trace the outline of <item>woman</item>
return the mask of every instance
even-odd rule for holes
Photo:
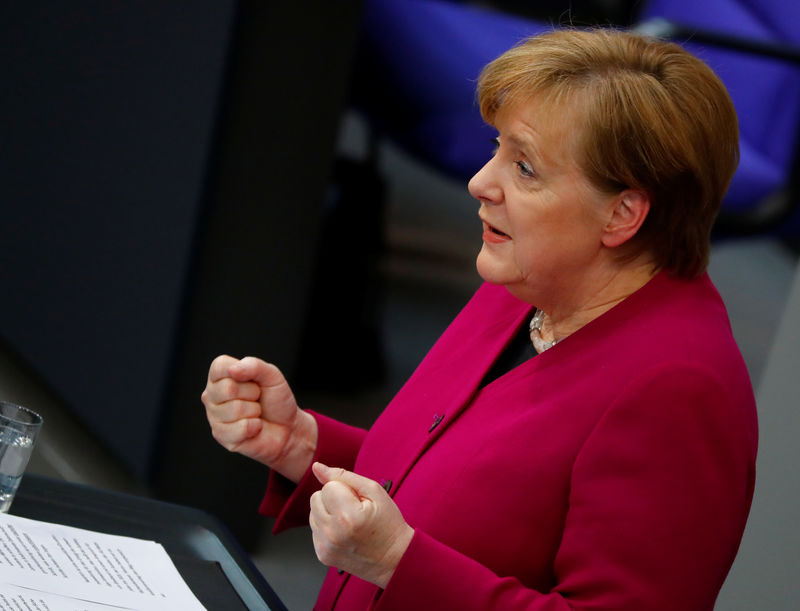
[[[477,84],[482,114],[498,131],[496,154],[469,183],[483,226],[483,244],[476,262],[485,281],[368,433],[300,409],[276,367],[254,358],[219,357],[212,365],[203,399],[215,438],[227,448],[261,461],[272,469],[261,512],[277,517],[275,531],[310,521],[317,557],[330,567],[317,607],[344,609],[711,609],[736,553],[752,498],[757,431],[754,395],[720,298],[706,274],[711,227],[738,159],[736,113],[722,84],[705,65],[675,45],[618,32],[562,30],[527,40],[487,66]]]

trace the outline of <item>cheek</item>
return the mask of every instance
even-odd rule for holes
[[[519,273],[521,277],[537,277],[557,263],[558,251],[560,240],[551,240],[545,237],[532,235],[516,244],[513,255],[513,266]]]

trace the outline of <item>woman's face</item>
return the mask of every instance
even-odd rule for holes
[[[477,269],[485,281],[506,286],[517,297],[544,308],[552,301],[581,299],[581,289],[592,285],[591,275],[601,259],[603,229],[608,221],[614,196],[601,194],[592,185],[577,164],[574,153],[574,133],[570,128],[570,114],[560,115],[554,112],[538,113],[533,103],[499,112],[495,122],[498,133],[498,145],[494,156],[469,182],[469,192],[480,201],[479,215],[483,223],[483,245],[477,260]]]

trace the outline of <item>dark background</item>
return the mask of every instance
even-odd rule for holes
[[[158,496],[202,507],[222,516],[243,540],[252,540],[257,502],[264,488],[263,469],[218,447],[210,437],[199,397],[211,359],[219,353],[271,355],[277,362],[294,363],[297,357],[337,126],[344,102],[357,35],[359,1],[292,3],[224,0],[118,3],[90,0],[78,3],[33,0],[22,3],[3,2],[0,11],[0,83],[0,200],[4,229],[0,245],[0,281],[7,288],[0,302],[0,335],[136,477],[150,485]]]

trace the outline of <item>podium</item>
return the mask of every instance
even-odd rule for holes
[[[22,517],[100,532],[155,541],[163,546],[194,594],[207,609],[284,611],[286,608],[227,528],[209,514],[192,508],[132,495],[107,491],[26,473],[9,513]]]

